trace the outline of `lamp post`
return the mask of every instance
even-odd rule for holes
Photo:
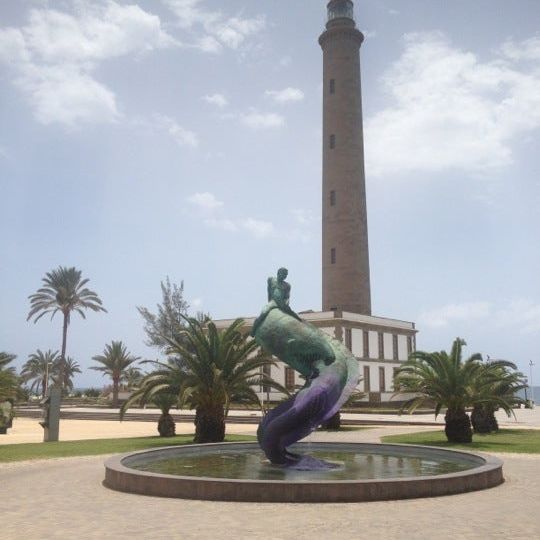
[[[534,408],[534,398],[533,377],[533,367],[535,364],[530,359],[529,363],[530,373],[529,382],[530,396],[531,404],[531,408]]]

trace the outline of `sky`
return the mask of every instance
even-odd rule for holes
[[[55,0],[0,1],[0,349],[17,355],[17,368],[35,351],[61,348],[61,319],[27,322],[30,295],[38,289],[45,273],[61,265],[80,268],[109,311],[105,314],[89,313],[86,321],[75,315],[69,328],[67,353],[84,368],[75,381],[77,387],[100,386],[109,382],[88,368],[111,340],[122,340],[135,356],[156,359],[157,352],[145,346],[142,320],[135,306],[153,308],[161,300],[160,280],[182,281],[193,312],[201,309],[218,319],[257,315],[266,300],[266,277],[286,265],[292,287],[291,306],[297,311],[321,308],[321,215],[322,55],[317,40],[325,25],[325,1],[243,0]],[[530,359],[537,364],[536,384],[540,378],[540,257],[538,240],[540,231],[540,3],[536,0],[400,0],[355,0],[355,21],[366,37],[361,53],[373,314],[417,323],[419,350],[447,350],[457,335],[468,341],[466,352],[513,360],[527,374]]]

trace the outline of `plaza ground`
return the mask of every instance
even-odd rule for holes
[[[154,498],[115,492],[102,487],[105,456],[69,458],[0,464],[0,482],[3,494],[0,539],[17,539],[111,538],[118,539],[236,539],[302,540],[363,538],[392,540],[441,539],[522,540],[540,537],[540,516],[537,509],[540,496],[540,456],[508,454],[498,454],[504,461],[505,484],[493,489],[448,497],[381,502],[340,504],[283,504],[227,503]],[[74,420],[62,420],[60,437],[65,440],[118,436],[127,437],[155,434],[155,424],[151,422],[117,422]],[[438,428],[403,425],[336,432],[317,432],[309,437],[313,440],[375,442],[385,435]],[[29,442],[42,433],[35,429],[36,420],[18,418],[10,435],[0,437],[1,443]],[[518,422],[509,421],[507,426],[540,428],[540,409],[518,412]],[[254,434],[256,425],[237,424],[228,426],[228,433]],[[194,430],[191,423],[176,424],[178,434]]]

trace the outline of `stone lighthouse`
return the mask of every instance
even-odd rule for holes
[[[322,235],[322,311],[307,310],[300,312],[302,318],[342,342],[357,357],[362,377],[358,390],[365,394],[364,400],[374,403],[390,401],[394,395],[393,377],[402,364],[416,348],[416,328],[413,322],[372,315],[371,304],[365,179],[360,68],[360,49],[364,36],[356,27],[354,19],[354,6],[352,0],[332,0],[327,3],[328,17],[325,30],[318,40],[323,51],[323,130]],[[268,373],[291,391],[298,384],[304,384],[290,367],[278,362]],[[255,388],[260,398],[267,402],[280,399],[281,395],[267,385]],[[218,328],[228,328],[235,319],[215,321]],[[251,329],[256,318],[245,318],[246,329]]]
[[[354,6],[352,0],[332,0],[327,4],[328,16],[325,30],[319,38],[319,43],[323,51],[323,135],[322,274],[322,297],[323,311],[344,311],[371,316],[370,278],[364,161],[360,60],[359,52],[364,36],[356,27],[354,19]]]

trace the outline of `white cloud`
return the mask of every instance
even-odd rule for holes
[[[474,174],[482,174],[506,166],[512,162],[512,143],[520,136],[540,126],[540,61],[533,66],[522,67],[510,58],[520,50],[526,51],[527,59],[536,59],[536,40],[505,46],[506,53],[489,62],[481,62],[476,55],[453,46],[441,32],[406,35],[404,53],[386,73],[382,80],[384,89],[393,103],[366,121],[366,159],[368,172],[376,176],[415,172],[431,173],[454,169]]]
[[[289,87],[279,91],[275,91],[269,90],[265,91],[265,95],[273,100],[278,103],[286,103],[302,101],[304,98],[304,93],[300,89],[296,88]]]
[[[512,328],[512,330],[523,334],[540,333],[540,304],[528,299],[516,299],[508,301],[503,301],[496,304],[484,301],[475,301],[449,304],[422,312],[418,318],[421,325],[433,328],[447,327],[452,324],[469,323],[482,321],[482,325],[489,325],[496,329],[505,328]]]
[[[244,220],[243,219],[242,224],[243,228],[247,231],[253,236],[260,239],[265,238],[274,234],[274,226],[271,222],[253,219],[254,218],[248,218]]]
[[[206,227],[227,232],[233,232],[244,231],[258,239],[265,238],[274,234],[274,226],[272,222],[255,219],[251,217],[241,219],[232,219],[225,215],[223,202],[219,200],[211,192],[204,192],[191,195],[187,200],[190,204],[198,209],[203,222]]]
[[[180,146],[189,146],[194,148],[198,146],[199,142],[197,135],[193,132],[184,128],[171,119],[169,119],[167,130],[169,134]]]
[[[159,48],[177,45],[176,41],[162,29],[160,19],[135,5],[122,5],[109,0],[95,3],[70,2],[65,5],[72,7],[72,13],[49,8],[35,9],[30,10],[27,24],[18,28],[0,28],[0,61],[6,62],[13,71],[13,80],[28,99],[38,121],[45,124],[58,123],[72,127],[82,122],[101,122],[114,121],[119,115],[114,92],[94,78],[94,72],[101,61],[130,54],[139,54]]]
[[[240,115],[241,122],[248,127],[255,130],[264,129],[269,129],[282,127],[285,123],[285,118],[281,115],[273,113],[262,113],[255,111],[251,111],[251,112]]]
[[[200,193],[196,193],[188,198],[188,202],[203,210],[212,212],[219,208],[223,208],[224,203],[216,198],[212,193],[208,192],[204,192]]]
[[[228,16],[219,11],[214,11],[204,8],[202,0],[162,0],[176,16],[178,26],[193,33],[199,34],[192,46],[196,47],[205,52],[218,53],[224,48],[237,49],[250,37],[263,30],[266,25],[265,18],[261,16],[250,18],[238,16]]]
[[[393,15],[391,16],[396,16],[400,14],[400,11],[399,11],[395,9],[388,9],[388,14]]]
[[[540,35],[516,43],[514,40],[508,40],[502,45],[501,50],[503,55],[512,60],[540,60]]]
[[[441,327],[445,327],[452,323],[460,322],[460,323],[473,321],[486,318],[490,314],[492,306],[489,302],[479,301],[467,302],[456,304],[451,304],[425,311],[419,315],[419,321],[422,325],[434,328]]]
[[[112,121],[119,117],[114,93],[82,70],[74,66],[39,66],[29,63],[18,78],[17,83],[29,99],[33,107],[36,119],[44,125],[58,123],[73,127],[82,122],[98,123]]]
[[[509,305],[496,311],[495,318],[498,323],[501,327],[508,326],[517,326],[520,332],[525,334],[540,333],[540,303],[535,303],[531,300],[520,299],[509,302]]]
[[[222,94],[218,93],[210,95],[204,95],[203,100],[210,104],[214,105],[221,108],[227,106],[228,102],[227,98]]]

